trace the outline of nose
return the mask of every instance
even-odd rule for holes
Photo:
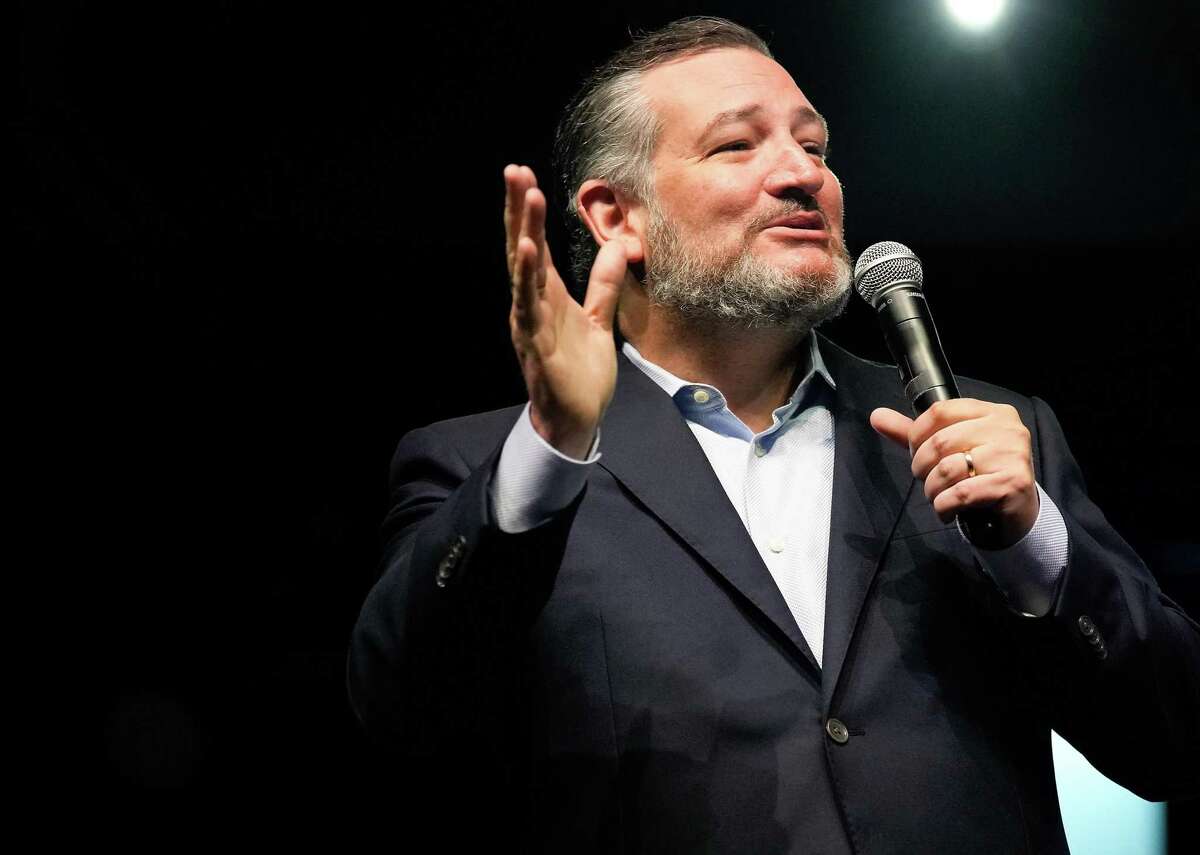
[[[798,144],[793,142],[780,150],[772,169],[766,178],[765,189],[772,195],[778,197],[793,195],[799,190],[810,196],[815,196],[824,184],[825,176],[821,160]]]

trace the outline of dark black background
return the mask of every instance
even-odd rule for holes
[[[404,799],[429,770],[380,768],[356,731],[342,687],[345,641],[375,572],[388,456],[406,429],[444,417],[519,402],[524,395],[507,336],[501,214],[503,164],[526,161],[550,184],[549,147],[557,112],[587,71],[628,39],[625,32],[698,12],[725,14],[759,30],[832,126],[832,165],[844,181],[851,252],[888,238],[910,244],[925,261],[927,289],[954,370],[1043,397],[1056,408],[1100,506],[1152,564],[1164,587],[1197,613],[1196,457],[1197,279],[1191,227],[1197,199],[1193,4],[1023,0],[988,37],[966,36],[931,1],[906,3],[617,3],[607,6],[441,5],[415,12],[393,4],[204,2],[27,4],[21,31],[12,232],[17,238],[19,378],[29,378],[51,453],[40,477],[55,515],[51,567],[89,619],[55,631],[70,648],[63,733],[75,737],[61,767],[97,807],[147,818],[208,804],[213,822],[282,801],[311,821],[389,781]],[[885,357],[872,317],[857,304],[829,333],[864,356]]]

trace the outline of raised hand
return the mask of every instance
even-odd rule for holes
[[[925,495],[941,519],[947,523],[965,508],[992,508],[1000,525],[1000,547],[1015,543],[1031,530],[1038,517],[1040,503],[1033,472],[1030,433],[1012,406],[962,398],[936,402],[915,420],[887,408],[873,410],[869,423],[880,434],[908,448],[912,456],[912,474],[924,482]]]
[[[585,458],[615,389],[616,359],[612,331],[617,302],[626,268],[625,250],[617,240],[602,245],[592,269],[582,306],[571,297],[553,264],[545,235],[546,200],[530,167],[509,164],[504,171],[506,198],[504,213],[508,266],[512,289],[511,336],[528,391],[533,425],[540,435],[563,454],[580,459]]]

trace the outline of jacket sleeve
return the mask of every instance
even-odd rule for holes
[[[347,665],[347,684],[352,706],[369,735],[386,746],[410,753],[433,754],[462,743],[502,732],[520,697],[521,661],[528,628],[549,596],[580,497],[546,524],[518,535],[501,532],[491,517],[489,487],[504,439],[476,466],[469,465],[445,431],[435,427],[414,430],[401,441],[391,465],[392,506],[383,526],[384,544],[381,576],[366,599],[352,633]]]
[[[1062,512],[1070,538],[1069,559],[1054,606],[1045,618],[1006,617],[1026,671],[1049,711],[1050,725],[1084,754],[1104,774],[1146,799],[1161,800],[1200,793],[1200,627],[1161,591],[1152,574],[1088,498],[1081,473],[1054,414],[1045,403],[1035,398],[1033,402],[1041,483]]]

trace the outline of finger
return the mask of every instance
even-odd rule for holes
[[[1003,473],[991,473],[961,480],[938,494],[933,500],[933,508],[943,522],[949,522],[966,508],[983,508],[995,506],[1011,492],[1008,479]]]
[[[525,215],[522,227],[522,235],[532,240],[537,250],[536,256],[537,284],[539,289],[543,288],[545,284],[544,270],[546,263],[546,241],[545,234],[546,202],[544,194],[534,186],[526,190],[524,201]]]
[[[913,420],[892,409],[886,408],[877,408],[870,415],[870,423],[873,429],[882,436],[900,445],[909,450],[908,436]]]
[[[513,305],[512,310],[514,319],[521,330],[530,334],[536,326],[536,308],[538,297],[537,276],[537,248],[526,235],[519,239],[515,253],[512,292]]]
[[[993,471],[993,467],[989,466],[991,459],[991,449],[985,446],[972,448],[969,452],[961,452],[949,455],[941,459],[930,471],[924,480],[924,493],[931,502],[942,492],[970,477],[978,477]],[[967,453],[971,454],[971,463],[974,467],[975,474],[971,475],[971,469],[968,465]]]
[[[935,466],[943,459],[961,452],[969,451],[984,441],[980,434],[979,419],[972,419],[964,422],[953,423],[935,432],[916,448],[913,454],[911,469],[914,477],[924,480]]]
[[[627,267],[627,261],[624,246],[618,240],[609,240],[600,247],[592,267],[583,305],[584,312],[599,324],[603,329],[611,331],[616,310]]]
[[[531,186],[524,167],[514,164],[510,164],[504,168],[505,192],[504,220],[506,233],[506,254],[509,264],[510,274],[512,274],[517,244],[519,240],[524,214],[524,199],[526,190]]]
[[[946,426],[972,418],[980,418],[989,414],[996,405],[974,399],[960,398],[936,402],[916,419],[910,429],[909,444],[911,448],[918,449],[935,433]]]

